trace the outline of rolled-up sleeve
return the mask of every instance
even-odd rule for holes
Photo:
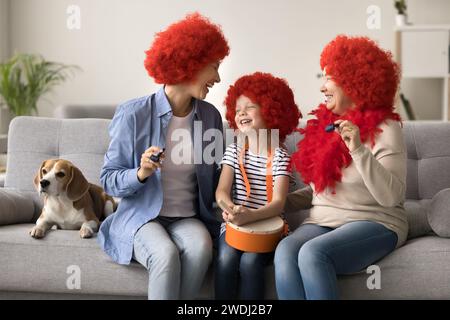
[[[132,114],[126,112],[126,105],[121,105],[118,109],[115,114],[109,127],[109,132],[111,140],[107,151],[104,158],[104,164],[101,170],[100,179],[104,189],[109,195],[117,197],[126,197],[132,195],[145,185],[138,180],[137,173],[138,169],[134,161],[135,156],[134,143],[135,122]]]

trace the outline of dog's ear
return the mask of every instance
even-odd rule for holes
[[[38,189],[40,184],[40,180],[42,179],[42,168],[44,167],[47,160],[44,160],[41,164],[41,165],[38,170],[34,178],[34,184],[36,188],[37,189]]]
[[[73,201],[79,200],[88,190],[89,188],[89,184],[88,182],[79,169],[74,166],[71,166],[71,176],[66,188],[68,198]]]

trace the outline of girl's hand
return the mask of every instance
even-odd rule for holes
[[[151,155],[159,153],[161,149],[156,146],[152,146],[146,150],[141,156],[141,157],[140,167],[137,173],[138,177],[138,178],[141,182],[151,175],[159,168],[161,168],[162,161],[164,158],[164,153],[162,154],[160,158],[160,162],[153,162],[150,158]]]
[[[229,220],[229,213],[225,211],[222,212],[222,217],[225,222],[228,222]]]
[[[229,220],[229,216],[227,216],[233,212],[233,210],[234,204],[228,205],[224,200],[220,199],[219,198],[218,203],[219,207],[223,210],[222,213],[222,217],[225,222],[228,222]]]
[[[357,149],[361,144],[360,134],[359,127],[354,124],[350,121],[346,120],[338,120],[334,123],[339,125],[338,130],[339,134],[349,150],[351,152]]]
[[[233,212],[227,214],[227,221],[237,225],[243,225],[247,223],[251,222],[251,209],[249,209],[243,206],[238,205],[234,205],[236,206],[233,206]]]

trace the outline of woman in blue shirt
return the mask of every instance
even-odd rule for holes
[[[102,249],[117,263],[128,265],[133,258],[148,269],[149,274],[148,299],[194,299],[199,291],[205,274],[212,260],[212,238],[216,237],[219,230],[219,222],[213,212],[214,193],[219,178],[218,163],[223,152],[222,121],[219,111],[212,105],[203,101],[212,86],[220,81],[218,70],[221,60],[229,54],[229,47],[219,27],[195,12],[156,35],[152,45],[146,53],[145,66],[149,74],[156,82],[164,85],[159,91],[151,95],[129,101],[119,106],[109,127],[111,140],[101,172],[101,181],[106,192],[113,196],[122,198],[117,210],[102,223],[98,236]],[[217,161],[207,161],[203,152],[213,149],[220,152],[210,155]],[[204,139],[206,131],[214,133],[215,139]],[[159,161],[151,156],[164,151]]]

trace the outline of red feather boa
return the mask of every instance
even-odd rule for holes
[[[307,184],[314,183],[314,189],[317,194],[329,187],[334,194],[336,183],[341,181],[342,175],[342,169],[347,167],[351,164],[352,160],[347,147],[337,131],[329,132],[325,131],[325,127],[339,119],[349,120],[359,127],[360,132],[361,142],[363,143],[369,140],[373,146],[375,142],[376,135],[383,131],[378,128],[379,124],[388,119],[400,121],[400,116],[389,109],[381,109],[361,111],[357,109],[352,109],[348,111],[342,116],[336,115],[329,111],[323,103],[318,108],[309,114],[316,115],[316,119],[308,120],[306,127],[298,130],[305,136],[297,145],[297,150],[292,156],[292,161],[296,170],[301,174],[303,181]]]

